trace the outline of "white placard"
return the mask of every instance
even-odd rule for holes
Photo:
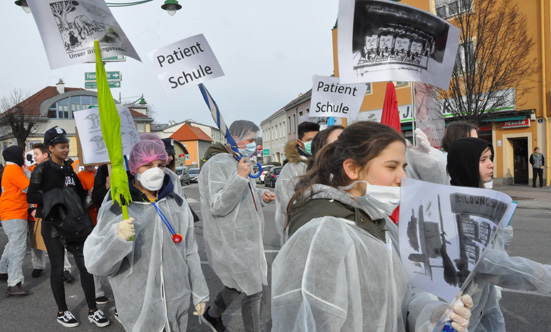
[[[81,164],[92,164],[105,163],[110,161],[101,130],[101,126],[98,107],[88,109],[74,112],[74,116],[82,149],[82,156],[83,160]],[[123,154],[129,155],[132,147],[136,143],[140,140],[132,116],[127,106],[117,105],[117,109],[121,120],[121,135],[123,146]]]
[[[141,61],[135,50],[104,1],[92,0],[64,1],[52,0],[27,0],[30,8],[41,35],[51,69],[54,69],[84,62],[95,62],[94,40],[99,40],[102,57],[110,57],[120,55],[125,55]]]
[[[486,248],[491,243],[502,220],[509,221],[514,210],[511,197],[497,191],[484,189],[450,186],[403,178],[401,185],[401,196],[399,230],[400,250],[403,265],[411,285],[437,295],[450,303],[461,289],[474,275],[469,272],[476,271],[476,265],[483,256]]]
[[[367,89],[366,84],[340,84],[338,77],[315,76],[312,91],[311,102],[309,114],[310,117],[345,117],[352,120],[356,120]]]
[[[390,1],[366,0],[340,0],[338,23],[338,53],[340,83],[351,83],[385,81],[415,81],[429,83],[447,91],[455,61],[459,40],[460,30],[448,22],[422,10],[406,5]]]
[[[151,61],[163,88],[167,95],[172,94],[180,89],[200,84],[217,77],[224,75],[223,71],[205,37],[201,34],[177,42],[151,52],[148,55]]]

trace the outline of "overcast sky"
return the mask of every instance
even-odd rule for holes
[[[313,75],[333,75],[332,44],[331,30],[335,23],[338,13],[338,0],[280,0],[276,1],[254,0],[229,1],[211,0],[179,1],[183,8],[171,17],[161,7],[163,0],[156,0],[151,2],[133,7],[111,8],[113,14],[133,45],[143,62],[128,58],[125,63],[107,63],[106,71],[122,71],[122,88],[112,88],[113,97],[118,98],[120,92],[123,100],[137,99],[143,94],[148,104],[153,105],[156,113],[155,119],[157,123],[190,119],[210,125],[214,123],[197,87],[191,87],[171,96],[165,95],[149,61],[147,54],[153,50],[198,34],[204,34],[226,75],[204,83],[218,104],[228,125],[234,120],[247,119],[258,124],[300,94],[311,88]],[[0,1],[0,20],[3,31],[0,36],[0,43],[2,52],[0,88],[0,97],[6,97],[14,88],[32,94],[47,86],[54,86],[61,77],[67,87],[84,87],[84,73],[95,71],[95,64],[80,64],[54,70],[50,70],[42,41],[32,15],[24,13],[13,1]]]

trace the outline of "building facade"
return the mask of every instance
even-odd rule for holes
[[[283,108],[282,108],[260,123],[260,127],[262,131],[262,146],[263,150],[262,153],[263,163],[275,162],[282,163],[285,159],[285,146],[287,142],[287,128],[286,113]]]

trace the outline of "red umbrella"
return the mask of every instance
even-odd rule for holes
[[[392,82],[388,82],[387,85],[381,120],[381,123],[393,128],[401,134],[401,127],[398,108],[398,104],[395,87]],[[398,223],[399,219],[399,207],[391,214],[390,218],[394,223]]]
[[[398,108],[398,104],[395,87],[392,82],[388,82],[387,85],[382,115],[381,119],[381,123],[393,128],[401,134],[401,128]]]

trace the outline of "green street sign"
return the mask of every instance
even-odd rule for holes
[[[263,149],[263,155],[265,156],[269,156],[270,154],[270,153],[269,149]]]
[[[118,80],[118,81],[122,80],[122,76],[120,72],[121,71],[108,71],[107,73],[106,71],[107,79],[110,80],[114,80],[112,81]],[[96,73],[94,72],[85,72],[85,81],[95,81],[96,79]]]
[[[86,81],[85,84],[85,89],[97,89],[97,85],[95,81]],[[120,88],[121,86],[121,82],[119,81],[115,81],[109,80],[108,83],[109,87],[112,88]]]

